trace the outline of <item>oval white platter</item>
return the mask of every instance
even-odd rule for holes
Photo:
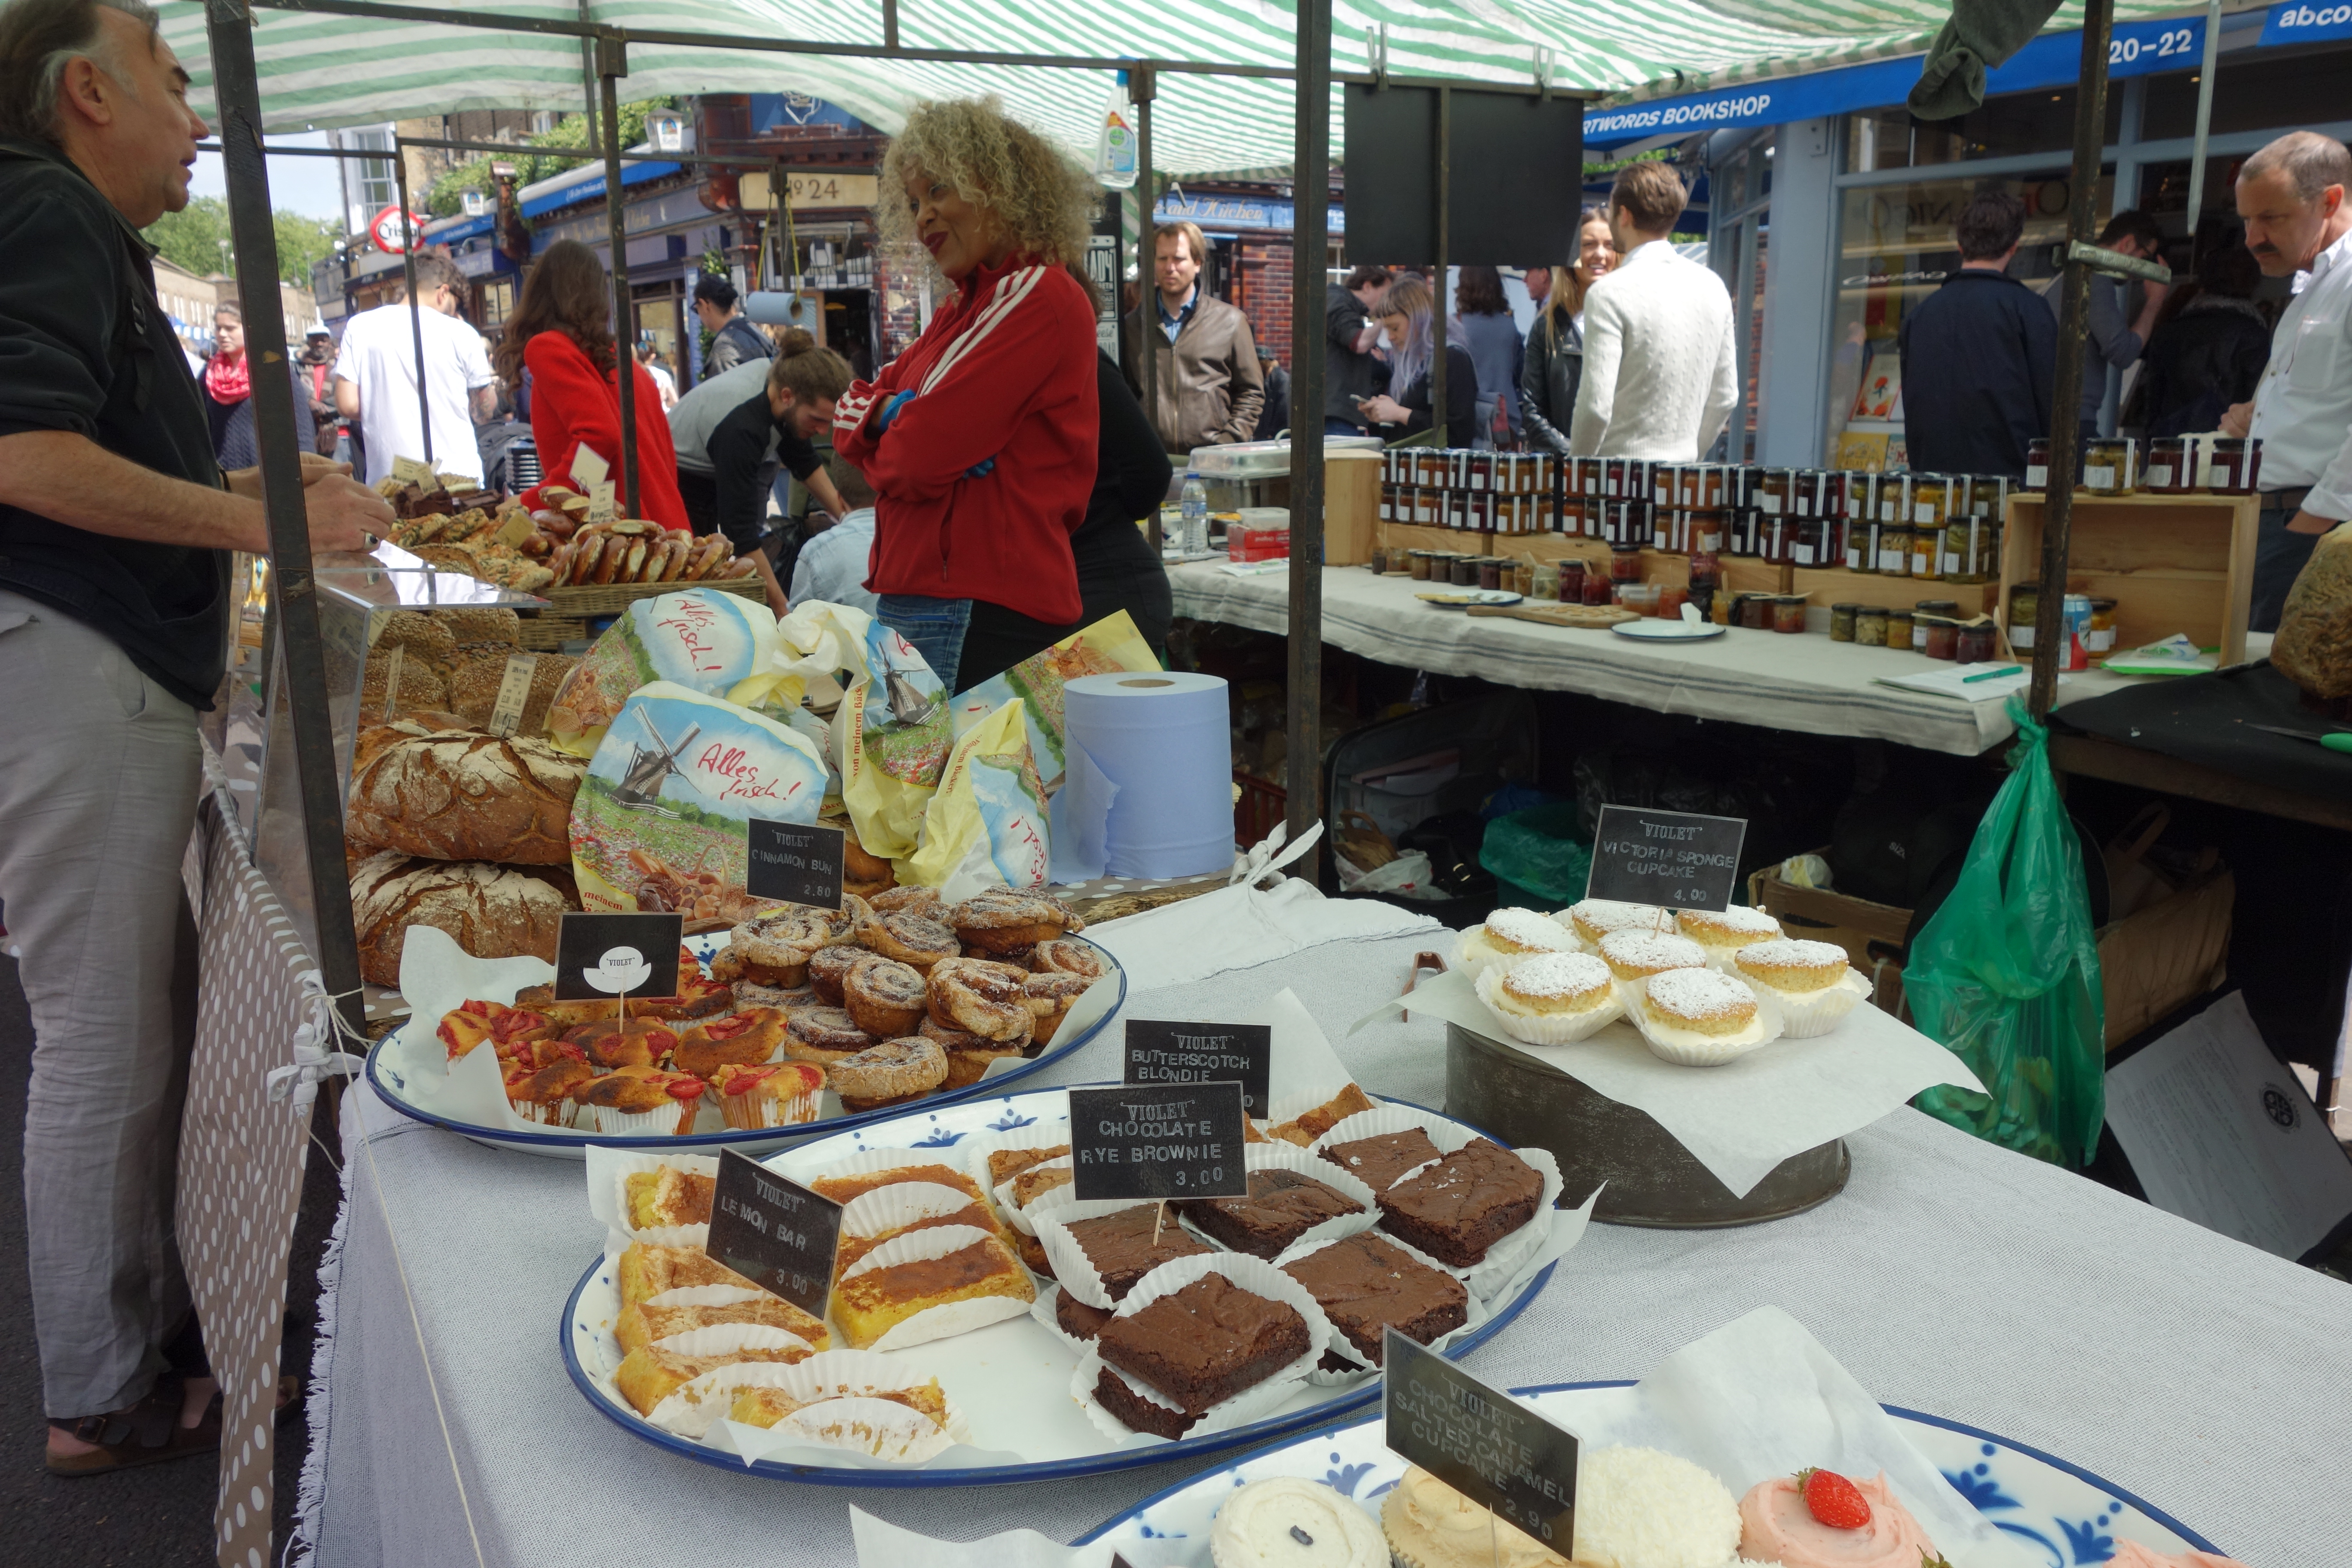
[[[1886,1405],[1911,1443],[1979,1512],[2050,1568],[2090,1568],[2111,1559],[2116,1540],[2129,1540],[2166,1553],[2221,1550],[2133,1494],[2056,1457],[1979,1429],[1911,1410]],[[1149,1548],[1149,1561],[1172,1568],[1209,1568],[1209,1531],[1216,1510],[1239,1485],[1276,1477],[1298,1478],[1329,1485],[1377,1514],[1381,1498],[1401,1480],[1405,1466],[1386,1447],[1378,1417],[1334,1426],[1180,1483],[1098,1526],[1075,1544],[1108,1541],[1117,1547]],[[1544,1385],[1510,1391],[1544,1415],[1573,1427],[1579,1405],[1631,1384],[1620,1382]]]
[[[444,1069],[444,1051],[432,1034],[439,1020],[415,1019],[377,1043],[367,1058],[366,1077],[379,1096],[400,1113],[488,1145],[550,1157],[581,1160],[590,1144],[638,1151],[715,1153],[721,1146],[755,1155],[908,1116],[905,1105],[842,1115],[754,1135],[730,1129],[654,1139],[613,1136],[574,1129],[531,1130],[518,1126],[491,1125],[437,1110],[431,1104],[428,1075]],[[1071,1011],[1078,1024],[1034,1057],[1004,1066],[972,1085],[940,1092],[919,1103],[924,1111],[981,1097],[1001,1097],[1005,1086],[1065,1058],[1096,1037],[1123,1005],[1128,987],[1123,968],[1108,951],[1095,946],[1110,971]],[[724,932],[687,937],[687,944],[705,966],[726,943]]]
[[[1727,628],[1707,622],[1695,624],[1678,619],[1646,618],[1615,623],[1610,629],[1616,635],[1634,639],[1675,642],[1704,640],[1723,635]]]
[[[612,1330],[621,1308],[614,1262],[608,1256],[591,1264],[565,1303],[558,1337],[566,1373],[592,1408],[644,1441],[733,1473],[822,1485],[897,1488],[1032,1482],[1180,1460],[1266,1440],[1360,1408],[1380,1396],[1377,1377],[1349,1387],[1304,1385],[1291,1399],[1258,1422],[1197,1437],[1114,1447],[1067,1393],[1078,1357],[1067,1344],[1026,1315],[958,1336],[889,1352],[919,1379],[935,1377],[967,1415],[976,1450],[1022,1453],[1022,1461],[954,1468],[747,1462],[736,1453],[674,1435],[642,1418],[612,1387],[611,1374],[622,1357]],[[871,1149],[955,1150],[965,1139],[1067,1120],[1066,1094],[1052,1089],[911,1110],[766,1158],[762,1163],[785,1173],[814,1173],[858,1151]],[[1549,1282],[1558,1264],[1549,1262],[1492,1304],[1492,1316],[1446,1346],[1444,1354],[1458,1360],[1511,1322]]]

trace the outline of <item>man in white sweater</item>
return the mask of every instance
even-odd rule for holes
[[[1676,253],[1668,238],[1687,201],[1681,180],[1666,163],[1643,160],[1618,172],[1606,213],[1621,259],[1587,294],[1583,324],[1583,370],[1570,434],[1575,455],[1696,461],[1712,446],[1738,401],[1732,307],[1727,289],[1715,272]]]

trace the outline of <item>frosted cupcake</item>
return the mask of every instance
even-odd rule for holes
[[[1399,1568],[1572,1568],[1569,1560],[1415,1466],[1381,1502],[1381,1527],[1394,1564]],[[1579,1535],[1588,1500],[1581,1477],[1593,1461],[1588,1456],[1581,1464],[1576,1506]]]
[[[1849,966],[1846,950],[1832,942],[1783,939],[1755,943],[1738,950],[1727,970],[1777,1004],[1787,1037],[1801,1038],[1827,1034],[1869,994],[1869,983]]]
[[[1595,952],[1602,938],[1614,931],[1628,930],[1672,931],[1675,924],[1670,912],[1656,906],[1588,898],[1565,911],[1566,921],[1586,952]]]
[[[1760,910],[1735,904],[1721,911],[1677,910],[1675,917],[1679,933],[1698,942],[1706,951],[1709,963],[1717,968],[1724,967],[1735,952],[1750,944],[1781,937],[1783,933],[1778,919]]]
[[[1698,967],[1664,972],[1639,983],[1627,1005],[1653,1053],[1682,1066],[1721,1066],[1778,1037],[1781,1032],[1778,1012],[1767,1009],[1748,984],[1712,969]]]
[[[1584,1452],[1580,1462],[1572,1544],[1575,1562],[1583,1568],[1678,1568],[1729,1563],[1741,1546],[1741,1509],[1720,1480],[1704,1468],[1674,1455],[1648,1448],[1612,1446]]]
[[[1536,954],[1575,951],[1575,936],[1565,927],[1546,915],[1522,908],[1506,908],[1494,910],[1482,924],[1465,932],[1455,952],[1455,965],[1475,977],[1491,968],[1507,967]]]
[[[1616,980],[1632,983],[1672,970],[1705,967],[1707,953],[1696,941],[1664,931],[1645,930],[1622,930],[1601,937],[1598,946],[1599,957]]]
[[[1360,1507],[1328,1486],[1297,1478],[1278,1478],[1247,1484],[1235,1490],[1217,1510],[1210,1536],[1210,1556],[1213,1568],[1388,1568],[1389,1557],[1381,1529]]]
[[[1744,1557],[1774,1559],[1790,1568],[1915,1568],[1939,1556],[1919,1524],[1896,1500],[1883,1471],[1875,1479],[1851,1480],[1826,1470],[1808,1470],[1759,1482],[1738,1505],[1741,1528],[1739,1549]]]
[[[1623,1014],[1607,963],[1584,953],[1560,952],[1528,957],[1507,970],[1489,969],[1476,980],[1477,994],[1512,1037],[1530,1044],[1562,1045],[1582,1040]]]

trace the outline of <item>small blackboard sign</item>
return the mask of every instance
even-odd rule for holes
[[[1267,1117],[1271,1049],[1270,1026],[1211,1024],[1130,1019],[1126,1024],[1124,1083],[1130,1086],[1238,1081],[1243,1087],[1246,1112],[1260,1121]]]
[[[1745,819],[1628,806],[1603,805],[1594,841],[1586,897],[1717,912],[1729,907],[1738,887],[1738,868],[1747,824]]]
[[[706,1252],[718,1262],[820,1318],[825,1314],[838,1240],[842,1206],[736,1152],[721,1151]]]
[[[1074,1196],[1077,1199],[1153,1199],[1244,1195],[1247,1193],[1242,1086],[1238,1082],[1069,1089]]]
[[[1382,1398],[1386,1447],[1408,1463],[1420,1468],[1565,1558],[1571,1554],[1579,1440],[1570,1434],[1390,1327],[1384,1331]]]
[[[622,996],[666,997],[677,994],[683,917],[680,913],[608,912],[599,913],[565,912],[561,919],[553,992],[558,1001]]]
[[[842,906],[845,835],[841,828],[779,821],[750,818],[746,888],[749,896],[835,910]]]

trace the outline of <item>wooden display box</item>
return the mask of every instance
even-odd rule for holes
[[[1778,878],[1776,867],[1752,872],[1748,879],[1751,904],[1780,920],[1788,935],[1793,939],[1832,942],[1846,949],[1851,965],[1874,983],[1873,1003],[1883,1011],[1900,1019],[1905,1016],[1901,965],[1904,961],[1913,910],[1863,900],[1832,889],[1799,888]],[[1812,852],[1827,858],[1828,847]]]
[[[2123,652],[2181,633],[2202,647],[2220,647],[2222,666],[2244,662],[2260,500],[2255,496],[2173,495],[2093,496],[2078,493],[2074,497],[2066,589],[2117,602],[2115,651]],[[1999,618],[2006,640],[2010,587],[2036,581],[2040,574],[2044,497],[2012,490],[2003,536]]]

